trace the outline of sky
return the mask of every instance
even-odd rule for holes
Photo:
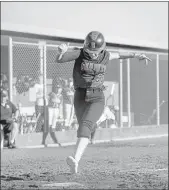
[[[21,24],[46,28],[53,28],[57,30],[64,30],[70,32],[82,33],[86,34],[92,30],[97,30],[101,32],[106,36],[111,36],[119,38],[130,39],[134,41],[140,40],[138,41],[151,42],[157,44],[159,47],[168,48],[168,2],[110,2],[1,2],[1,22],[5,22],[15,24]]]

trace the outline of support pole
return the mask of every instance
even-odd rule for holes
[[[159,54],[157,54],[156,59],[156,108],[157,112],[156,116],[157,120],[157,126],[160,126],[160,102],[159,87]]]
[[[9,59],[8,65],[9,67],[8,66],[9,70],[9,99],[12,103],[13,99],[13,48],[12,37],[9,37],[8,45]]]
[[[128,119],[128,127],[131,127],[131,101],[130,86],[130,59],[128,59],[127,62],[127,105]]]
[[[123,128],[123,61],[124,60],[120,59],[120,127]]]

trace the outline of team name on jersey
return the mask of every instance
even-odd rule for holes
[[[81,70],[87,72],[93,72],[96,73],[94,74],[105,73],[106,69],[106,66],[102,64],[94,63],[93,63],[89,61],[86,61],[82,63],[81,66]]]

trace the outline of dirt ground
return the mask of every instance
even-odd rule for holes
[[[74,149],[74,146],[46,148],[18,149],[13,150],[5,149],[1,152],[1,189],[164,189],[168,189],[168,137],[162,137],[162,138],[117,142],[97,144],[89,146],[82,159],[79,166],[79,173],[75,175],[71,175],[68,167],[65,161],[66,157],[71,154]]]

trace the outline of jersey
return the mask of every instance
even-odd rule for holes
[[[110,54],[106,50],[99,54],[99,55],[98,59],[91,59],[89,55],[83,51],[83,47],[82,49],[75,50],[71,52],[67,52],[63,55],[61,59],[56,62],[62,63],[63,62],[75,61],[73,71],[73,79],[74,87],[75,89],[80,88],[102,88],[104,82],[104,78],[106,70],[106,67],[109,61],[109,58]]]
[[[103,86],[105,73],[106,71],[106,67],[108,63],[109,59],[109,53],[106,51],[99,55],[99,58],[96,60],[91,59],[90,57],[83,52],[83,49],[81,49],[80,55],[75,61],[74,69],[73,70],[73,74],[74,88],[100,88]]]

